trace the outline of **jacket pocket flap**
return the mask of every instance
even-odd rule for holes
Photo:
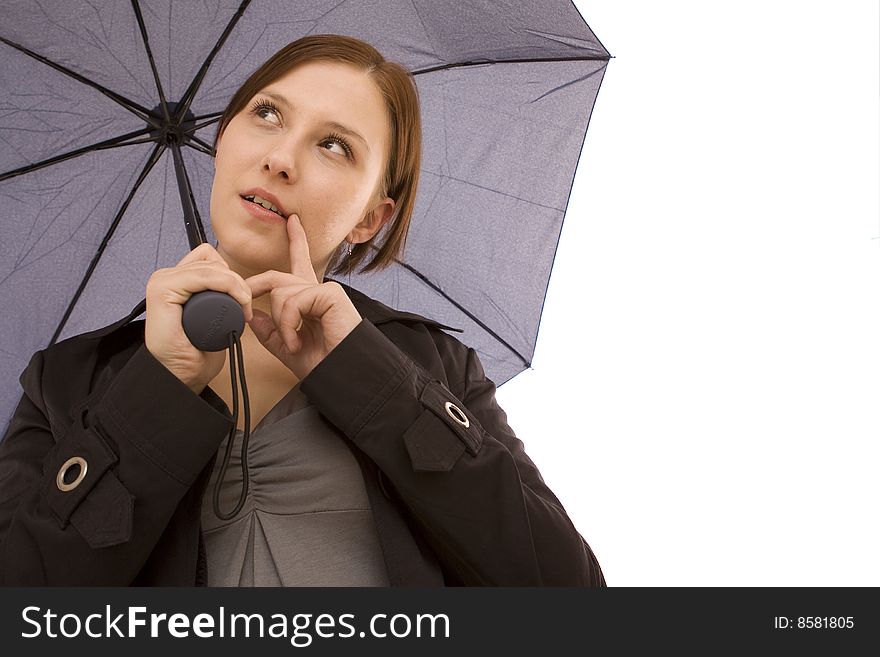
[[[80,416],[67,434],[56,446],[52,453],[46,474],[48,487],[47,496],[49,505],[64,529],[68,523],[71,515],[90,492],[110,467],[118,461],[117,457],[94,427],[84,428]]]
[[[133,525],[134,498],[118,479],[112,471],[107,471],[70,517],[70,523],[93,549],[112,546],[129,541],[132,535]]]
[[[471,455],[477,455],[481,446],[484,432],[478,421],[465,409],[464,404],[457,399],[447,387],[437,380],[432,380],[425,387],[420,397],[422,405],[433,412],[447,427],[454,431]]]
[[[449,431],[445,423],[436,416],[431,410],[425,409],[417,419],[404,434],[403,440],[415,472],[443,472],[451,470],[465,450],[463,442],[454,434]]]

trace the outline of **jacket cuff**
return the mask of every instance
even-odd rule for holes
[[[326,418],[350,438],[354,439],[361,429],[394,392],[404,380],[411,376],[415,363],[366,318],[359,323],[301,382],[301,390]],[[357,363],[358,371],[352,371],[352,363]]]
[[[191,485],[213,455],[233,425],[224,402],[207,386],[201,395],[196,395],[149,352],[142,344],[117,375],[94,412],[100,424],[114,439],[125,438],[171,476],[186,486]]]

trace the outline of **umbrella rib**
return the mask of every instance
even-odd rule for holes
[[[149,110],[136,103],[77,73],[38,54],[19,44],[0,36],[0,42],[29,56],[82,83],[95,89],[154,127],[160,127],[157,119],[151,116]]]
[[[204,148],[200,148],[192,147],[197,150],[213,157],[215,153],[213,145],[209,144],[205,141],[195,136],[196,132],[210,125],[217,123],[222,117],[222,113],[218,112],[213,114],[208,114],[200,117],[196,117],[190,136],[186,144],[192,146],[190,142],[195,142]],[[202,123],[195,123],[195,122],[201,119],[210,119]]]
[[[78,288],[66,310],[57,328],[50,341],[48,346],[55,344],[78,301],[96,268],[108,244],[138,189],[162,154],[165,148],[164,144],[158,143],[151,154],[145,166],[116,215],[90,263],[84,276]]]
[[[598,69],[576,79],[557,86],[528,102],[530,103],[534,103],[548,96],[572,85],[580,83],[598,74],[602,74],[604,77],[605,66]]]
[[[112,146],[104,147],[100,148],[103,149],[122,146],[129,146],[144,143],[151,143],[149,142],[157,143],[157,139],[153,137],[147,137],[147,138],[128,141],[118,144]]]
[[[138,0],[131,0],[132,7],[134,11],[142,38],[143,43],[154,79],[159,97],[161,106],[166,124],[170,124],[171,118],[169,114],[167,102],[149,43],[149,39]]]
[[[454,306],[495,339],[518,358],[519,358],[526,367],[532,366],[527,359],[505,340],[485,324],[459,303],[453,299],[434,283],[423,274],[411,266],[396,259],[395,262],[414,275]]]
[[[553,206],[540,203],[486,186],[478,184],[474,182],[448,175],[442,174],[438,174],[432,171],[422,170],[425,174],[433,175],[443,179],[455,181],[472,187],[524,202],[530,205],[547,209],[557,212],[563,212],[560,208]]]
[[[221,117],[221,113],[217,113],[214,115],[207,115],[200,117],[196,117],[195,121],[205,118],[210,118],[210,119],[201,124],[197,123],[193,126],[192,131],[193,132],[200,130],[219,121]]]
[[[151,132],[150,128],[144,128],[139,130],[128,133],[100,142],[64,153],[54,157],[6,172],[0,173],[0,182],[16,176],[25,174],[78,156],[89,152],[156,140],[152,139],[129,141],[128,140]]]
[[[194,78],[185,92],[180,102],[180,107],[178,107],[179,117],[180,121],[188,110],[203,80],[212,61],[247,8],[251,0],[243,0],[236,12],[232,17],[215,45],[205,60]]]
[[[208,144],[199,138],[191,136],[185,145],[192,148],[197,151],[213,157],[214,153],[213,148]],[[195,142],[195,145],[192,143]]]
[[[608,61],[609,57],[591,56],[585,56],[583,57],[529,58],[497,60],[483,59],[451,63],[417,70],[410,73],[414,76],[455,68],[485,66],[489,65],[506,64],[541,63],[564,62],[589,61]]]

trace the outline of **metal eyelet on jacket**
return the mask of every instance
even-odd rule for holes
[[[469,420],[465,414],[461,410],[461,409],[451,402],[446,402],[445,407],[447,414],[464,427],[469,428],[470,424]]]
[[[83,481],[87,473],[88,465],[85,459],[79,456],[68,459],[59,470],[56,477],[56,484],[59,490],[66,492],[73,490]],[[70,483],[65,483],[65,477],[70,468],[78,465],[80,470],[76,478]]]

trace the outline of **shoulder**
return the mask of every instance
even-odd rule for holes
[[[61,417],[72,413],[92,395],[98,391],[107,380],[130,359],[143,342],[144,321],[131,321],[143,311],[136,308],[132,313],[114,323],[92,331],[67,338],[33,354],[26,369],[21,373],[20,380],[23,391],[32,399],[40,399],[51,419],[62,421]]]
[[[452,389],[458,388],[464,380],[471,349],[449,332],[462,333],[462,329],[447,325],[428,317],[413,312],[398,310],[370,297],[361,291],[336,281],[344,290],[363,318],[369,321],[398,347],[429,372],[433,377],[442,381]]]
[[[346,293],[361,315],[376,325],[391,322],[415,323],[461,333],[461,329],[446,325],[425,316],[410,312],[395,309],[375,299],[356,289],[337,281],[330,281],[338,284]]]
[[[114,361],[121,357],[126,361],[143,342],[144,336],[144,320],[134,320],[145,311],[145,300],[144,299],[126,316],[106,326],[67,338],[44,349],[41,352],[44,363],[56,365],[79,365],[80,370],[87,369],[82,367],[91,360],[95,368],[99,368],[108,361]]]

